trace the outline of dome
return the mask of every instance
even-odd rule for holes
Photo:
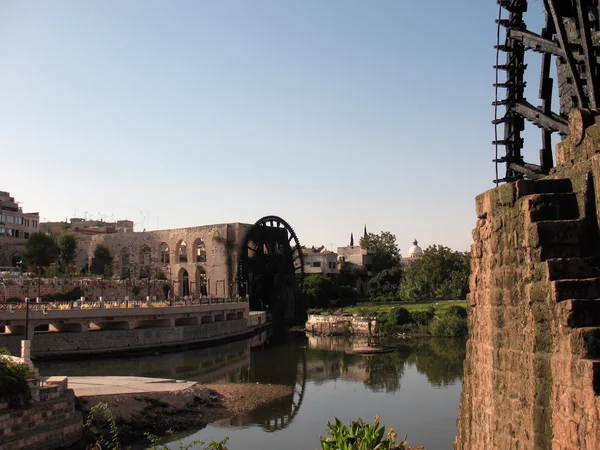
[[[410,247],[408,255],[409,258],[418,258],[422,256],[423,254],[423,250],[418,245],[418,241],[415,239],[413,242],[413,246]]]

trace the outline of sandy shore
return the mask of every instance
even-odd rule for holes
[[[85,418],[93,406],[99,403],[106,403],[116,419],[120,437],[125,441],[131,441],[143,436],[144,432],[148,431],[160,436],[170,429],[176,431],[202,428],[211,422],[247,413],[260,406],[293,394],[294,388],[289,386],[250,384],[217,384],[215,385],[195,385],[181,390],[156,392],[77,396]],[[97,434],[108,431],[99,423],[92,431]]]

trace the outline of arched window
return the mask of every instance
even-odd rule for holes
[[[140,278],[149,278],[151,270],[151,249],[145,244],[140,251]]]
[[[185,241],[182,241],[179,246],[179,262],[182,263],[187,263],[187,243],[186,245]]]
[[[170,263],[170,259],[169,248],[167,244],[162,242],[159,248],[160,260],[161,263],[166,264]]]
[[[202,239],[198,239],[196,242],[196,262],[206,262],[206,256],[205,245]]]

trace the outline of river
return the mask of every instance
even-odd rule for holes
[[[423,445],[428,450],[451,449],[456,432],[456,422],[462,384],[465,340],[425,338],[387,341],[396,349],[391,353],[366,356],[348,354],[344,351],[359,343],[345,337],[316,337],[290,332],[277,333],[265,332],[251,338],[214,347],[157,354],[82,360],[42,361],[36,364],[42,375],[123,375],[176,378],[208,383],[268,383],[295,386],[295,393],[275,403],[264,406],[247,415],[212,424],[201,430],[185,434],[183,440],[220,440],[228,436],[230,449],[261,450],[266,449],[307,450],[319,448],[318,436],[326,434],[326,423],[337,417],[347,423],[359,417],[371,422],[376,414],[381,417],[381,423],[394,428],[400,437],[408,434],[409,445]]]

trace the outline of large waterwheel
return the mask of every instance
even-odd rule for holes
[[[284,220],[276,216],[266,216],[257,221],[248,231],[238,251],[238,273],[237,277],[239,293],[249,295],[250,310],[267,310],[275,321],[289,321],[302,318],[306,312],[305,306],[301,300],[302,284],[304,273],[304,266],[302,250],[298,239],[292,227]]]
[[[569,114],[574,110],[596,109],[600,107],[599,87],[600,25],[599,5],[597,0],[542,0],[546,17],[545,25],[539,33],[528,30],[523,18],[528,6],[527,0],[496,0],[499,5],[496,75],[496,117],[494,121],[496,128],[496,163],[506,163],[506,175],[501,179],[497,172],[496,183],[524,178],[536,179],[545,176],[553,168],[552,133],[558,132],[562,137],[566,136],[569,125]],[[525,55],[527,51],[542,53],[539,95],[541,106],[535,106],[525,97]],[[543,130],[539,164],[525,161],[522,153],[523,141],[522,134],[527,120]],[[550,77],[553,59],[556,63],[557,83]],[[560,104],[558,109],[551,104],[556,93],[556,87]],[[505,156],[499,156],[498,146],[505,146]],[[506,29],[505,42],[500,41],[502,27]],[[504,116],[499,113],[499,106],[505,106]],[[501,137],[498,126],[503,126],[503,132]]]

